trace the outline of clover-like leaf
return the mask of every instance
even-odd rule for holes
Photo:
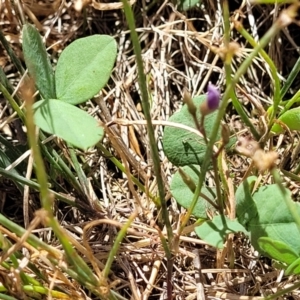
[[[74,146],[84,150],[94,145],[102,139],[104,132],[103,127],[92,117],[84,111],[68,103],[53,99],[48,100],[37,101],[34,105],[35,112],[34,114],[34,118],[36,125],[46,132],[52,134],[54,134],[68,142]]]
[[[25,24],[22,31],[23,41],[22,45],[25,62],[28,69],[29,73],[33,78],[38,89],[43,98],[47,99],[56,98],[55,91],[54,73],[44,44],[38,31],[33,25],[29,24]]]
[[[106,35],[94,35],[92,36],[78,39],[65,48],[58,60],[55,73],[55,78],[57,99],[73,104],[78,104],[86,101],[93,97],[102,89],[109,79],[116,57],[116,53],[117,49],[115,40],[111,37]]]

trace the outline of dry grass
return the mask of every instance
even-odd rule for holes
[[[18,57],[22,58],[20,19],[25,18],[36,25],[46,39],[46,43],[54,63],[62,49],[76,38],[93,34],[109,34],[115,37],[118,44],[117,62],[110,81],[100,96],[88,102],[87,107],[90,113],[105,124],[116,118],[133,121],[131,126],[114,125],[108,126],[104,144],[127,168],[127,172],[137,176],[147,189],[146,193],[137,190],[127,176],[116,169],[108,158],[95,149],[78,155],[82,160],[84,170],[90,181],[84,198],[73,190],[68,183],[59,178],[55,179],[72,199],[81,205],[81,210],[56,202],[55,213],[74,245],[87,261],[94,260],[98,268],[102,269],[118,230],[135,210],[139,213],[121,246],[112,268],[111,281],[117,285],[113,288],[127,299],[165,299],[166,281],[166,261],[157,230],[154,225],[158,213],[148,194],[156,194],[156,185],[145,126],[133,122],[144,120],[139,97],[135,59],[124,15],[118,3],[100,3],[96,1],[57,1],[49,2],[25,1],[21,11],[9,1],[0,0],[0,25],[3,33]],[[203,93],[209,80],[223,88],[224,82],[223,64],[218,54],[218,50],[222,43],[223,29],[222,14],[216,1],[204,0],[201,9],[195,8],[186,13],[179,12],[167,1],[150,2],[138,1],[133,5],[136,19],[136,24],[142,48],[148,88],[151,101],[151,112],[153,120],[164,121],[182,105],[182,92],[185,87],[195,96]],[[179,250],[175,257],[172,278],[175,299],[203,299],[203,292],[207,299],[259,299],[280,289],[289,287],[296,278],[283,276],[283,273],[273,268],[269,259],[258,257],[244,236],[236,236],[233,241],[234,263],[230,268],[230,254],[227,250],[217,251],[197,238],[191,228],[181,239]],[[260,113],[271,102],[268,66],[258,57],[252,66],[241,80],[237,92],[255,125],[261,124]],[[38,194],[30,190],[23,196],[9,180],[0,178],[1,212],[17,223],[28,227],[40,205]],[[24,261],[24,270],[30,273],[28,262],[33,263],[45,276],[50,288],[55,286],[69,292],[71,299],[95,299],[51,263],[47,257],[24,242],[20,245],[30,261]],[[241,19],[252,34],[261,36],[271,25],[278,13],[277,8],[262,6],[239,6],[237,1],[229,1],[232,18]],[[295,42],[299,36],[296,26],[292,25],[280,34],[281,43],[276,36],[269,48],[269,53],[274,60],[282,76],[286,77],[298,55]],[[160,151],[161,164],[172,225],[175,231],[183,213],[169,193],[169,184],[174,168],[167,160],[163,152],[161,141],[164,126],[156,125],[155,131]],[[12,288],[9,294],[19,299],[26,299],[18,284],[18,276],[15,271],[9,271],[0,267],[0,280]],[[233,155],[228,157],[229,170],[235,174],[234,183],[239,184],[249,165],[246,159]],[[249,134],[230,103],[226,120],[234,134]],[[0,47],[0,65],[13,83],[17,84],[20,78],[5,52]],[[35,223],[32,232],[51,245],[61,249],[50,229]],[[15,121],[0,129],[12,142],[19,146],[22,131]],[[240,55],[235,60],[234,69],[252,49],[233,29],[232,39],[241,44]],[[11,116],[12,111],[0,94],[0,107],[1,123]],[[55,141],[53,147],[68,160],[69,154],[62,141]],[[32,160],[25,157],[23,163],[25,169],[31,177]],[[15,241],[20,240],[1,226],[0,231]],[[294,291],[287,299],[300,299],[299,291]],[[299,184],[291,181],[290,186],[298,193]],[[96,202],[101,217],[95,217]],[[285,139],[282,149],[293,142]],[[292,88],[299,89],[299,80]],[[298,140],[298,136],[293,136],[294,142]]]

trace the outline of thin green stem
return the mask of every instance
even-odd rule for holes
[[[237,112],[246,126],[248,126],[252,134],[256,140],[258,140],[260,139],[260,135],[257,131],[255,127],[250,120],[245,111],[242,105],[238,99],[234,90],[232,90],[230,96],[234,107]],[[225,67],[225,73],[227,74],[226,67],[226,64]],[[229,82],[231,81],[231,77],[229,81],[226,80],[226,82]],[[227,78],[227,76],[226,74],[226,78]]]
[[[0,293],[0,299],[7,300],[19,300],[16,298],[12,297],[5,294]]]
[[[126,172],[126,170],[123,164],[110,153],[101,143],[99,143],[95,146],[102,152],[105,157],[106,158],[110,159],[114,164],[121,172],[125,174]],[[133,182],[141,191],[146,193],[146,191],[145,187],[137,178],[132,175],[131,174],[131,179]],[[150,194],[149,193],[149,197],[154,201],[156,201],[154,195]]]
[[[34,248],[38,249],[38,248],[46,250],[50,254],[54,257],[58,258],[61,256],[61,252],[48,244],[43,242],[37,237],[34,235],[30,234],[27,239],[27,242],[33,246]],[[13,232],[18,236],[20,237],[24,235],[27,231],[23,228],[7,218],[1,214],[0,215],[0,224],[1,224],[5,227],[12,232]]]
[[[225,74],[226,78],[226,86],[228,87],[230,84],[232,80],[231,78],[232,74],[231,63],[233,53],[234,54],[230,48],[229,43],[230,45],[230,29],[229,16],[228,3],[224,1],[223,5],[224,17],[223,16],[224,22],[224,45],[227,50],[226,52],[227,52],[224,63]],[[260,136],[259,134],[252,123],[249,119],[244,109],[239,100],[238,100],[234,91],[234,89],[232,89],[230,96],[234,107],[235,109],[238,113],[242,120],[249,128],[256,140],[259,140]]]
[[[212,161],[214,173],[217,197],[217,201],[219,209],[220,214],[224,214],[224,206],[222,194],[221,189],[220,180],[217,162],[217,158],[213,154],[212,159]],[[227,0],[223,1],[223,9],[224,31],[224,45],[225,49],[229,50],[230,38],[230,34],[229,11],[228,4]],[[232,56],[229,52],[225,57],[224,62],[225,66],[226,80],[226,85],[230,84],[231,78],[231,58]]]
[[[130,31],[131,37],[132,42],[136,59],[138,74],[139,82],[139,86],[141,94],[141,99],[143,110],[147,124],[148,135],[150,146],[154,167],[154,172],[156,177],[158,188],[163,218],[167,231],[169,246],[172,241],[173,237],[173,233],[171,225],[169,220],[169,216],[165,199],[165,194],[164,185],[161,174],[160,160],[159,157],[156,140],[155,141],[154,131],[151,119],[150,108],[148,94],[146,83],[146,77],[144,71],[143,62],[141,52],[141,48],[140,44],[136,30],[134,18],[132,10],[127,0],[122,0],[124,6],[124,10]]]
[[[283,99],[285,95],[294,81],[297,76],[298,76],[300,69],[300,55],[299,57],[291,72],[290,72],[288,77],[282,88],[280,92],[280,96],[282,100]]]
[[[23,111],[21,110],[19,106],[16,102],[13,97],[12,98],[10,94],[3,84],[0,81],[0,90],[5,98],[6,98],[14,110],[15,111],[16,111],[20,119],[24,122],[25,118]]]
[[[103,277],[107,279],[109,274],[111,270],[111,266],[120,247],[121,243],[125,236],[127,232],[127,230],[130,226],[136,216],[136,214],[132,214],[124,225],[119,232],[109,253],[108,259],[107,259],[105,267],[103,271]]]
[[[232,91],[237,83],[241,77],[245,73],[255,57],[260,51],[262,49],[268,44],[272,37],[276,35],[279,31],[283,25],[278,21],[273,24],[273,25],[266,33],[260,41],[259,43],[253,50],[238,69],[235,75],[230,83],[227,87],[223,96],[218,112],[216,120],[212,129],[209,141],[207,145],[206,151],[202,165],[198,183],[192,202],[184,218],[180,227],[180,233],[184,229],[193,211],[198,200],[199,195],[205,180],[206,173],[209,167],[210,163],[210,159],[220,126],[222,118],[225,114],[227,105]]]
[[[77,175],[81,184],[81,192],[87,196],[88,192],[88,182],[84,172],[83,171],[80,164],[79,163],[73,147],[69,144],[68,143],[69,154],[70,152],[70,157],[72,161]]]
[[[44,165],[38,144],[35,137],[35,126],[33,120],[32,98],[28,95],[25,97],[26,105],[26,117],[27,131],[28,137],[31,147],[35,161],[35,169],[38,181],[40,185],[40,192],[42,205],[44,209],[47,213],[47,218],[43,221],[49,226],[50,226],[62,245],[65,251],[68,262],[76,272],[79,276],[82,282],[89,282],[91,285],[96,287],[98,284],[98,280],[94,275],[92,271],[84,261],[78,254],[73,247],[69,241],[67,236],[64,231],[60,226],[57,220],[54,218],[52,210],[52,202],[54,198],[48,189],[47,177]]]
[[[224,214],[224,204],[222,195],[220,182],[219,175],[217,160],[217,158],[213,157],[212,160],[213,168],[215,176],[215,181],[217,197],[218,209],[220,214]]]
[[[263,299],[268,300],[279,299],[282,297],[280,296],[286,295],[291,292],[300,288],[300,282],[296,282],[296,283],[289,287],[284,289],[279,289],[276,293],[266,297]]]
[[[223,1],[223,11],[224,29],[224,45],[227,50],[229,48],[230,38],[230,31],[231,33],[230,26],[230,16],[229,12],[228,1],[227,0]],[[229,62],[231,60],[230,58]]]
[[[35,128],[36,128],[33,121],[34,120],[32,104],[33,99],[25,99],[26,105],[26,119],[27,133],[29,142],[35,162],[35,170],[38,182],[39,182],[42,207],[47,211],[49,218],[53,218],[52,207],[52,199],[50,194],[48,190],[48,184],[46,172],[38,144],[36,139]]]
[[[61,170],[62,175],[67,179],[69,183],[71,183],[74,188],[75,189],[79,192],[81,193],[82,191],[80,185],[74,175],[70,169],[66,164],[64,161],[57,152],[57,151],[52,148],[53,147],[48,147],[45,145],[41,144],[41,149],[52,165],[52,166],[56,166],[57,164],[58,169]],[[40,132],[40,137],[43,141],[46,138],[42,132]]]
[[[300,182],[300,177],[294,174],[298,174],[300,170],[298,169],[300,169],[300,165],[299,164],[297,168],[293,173],[285,170],[281,170],[281,171],[283,174],[284,175],[290,178],[295,181]]]
[[[285,106],[284,105],[284,109],[280,112],[280,115],[284,114],[287,110],[289,110],[292,105],[300,100],[300,90],[298,90],[296,94],[289,100],[287,102]]]
[[[280,91],[280,81],[278,76],[276,67],[274,63],[267,53],[262,49],[259,52],[259,53],[269,66],[271,72],[274,85],[273,100],[273,110],[269,121],[271,125],[273,123],[272,122],[275,116],[280,102],[282,98]],[[250,43],[253,48],[257,47],[257,44],[251,35],[245,30],[243,26],[239,23],[237,27],[236,28],[243,37]]]

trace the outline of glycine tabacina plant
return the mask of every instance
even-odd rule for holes
[[[217,196],[215,189],[204,185],[192,214],[203,221],[201,225],[195,228],[196,234],[208,243],[218,248],[223,248],[227,234],[232,233],[242,232],[249,236],[252,245],[262,254],[279,261],[287,274],[300,274],[300,237],[295,220],[291,214],[283,197],[282,189],[276,184],[262,186],[253,191],[254,185],[257,179],[254,175],[245,179],[237,188],[235,193],[237,218],[233,220],[229,219],[220,208],[215,200]],[[180,110],[170,117],[169,121],[186,125],[201,132],[202,136],[186,130],[170,127],[165,128],[163,139],[164,151],[170,161],[180,169],[173,176],[170,187],[173,197],[183,207],[187,209],[190,207],[199,178],[206,148],[207,141],[205,137],[209,137],[215,120],[220,98],[220,91],[213,85],[209,83],[207,95],[202,95],[189,100],[185,99],[185,103]],[[284,187],[284,192],[288,197],[288,201],[293,202],[289,190]],[[207,215],[207,211],[215,212],[214,217],[210,220]],[[300,213],[300,203],[293,203],[299,215]],[[223,135],[219,132],[218,139]],[[212,159],[216,158],[214,152]],[[219,180],[216,173],[216,180]]]
[[[87,101],[97,94],[102,89],[109,79],[116,57],[117,48],[115,40],[111,37],[106,35],[95,35],[78,39],[65,48],[59,57],[56,68],[54,72],[44,45],[38,31],[30,23],[23,26],[23,49],[25,62],[30,75],[34,80],[42,99],[38,101],[34,104],[34,120],[37,126],[47,133],[54,134],[76,147],[86,149],[96,144],[102,139],[104,132],[103,128],[91,115],[75,106]]]

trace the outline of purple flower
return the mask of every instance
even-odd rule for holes
[[[220,99],[221,98],[219,89],[215,86],[213,84],[209,83],[208,85],[207,92],[207,105],[209,109],[209,110],[213,111],[217,109],[219,107]]]

